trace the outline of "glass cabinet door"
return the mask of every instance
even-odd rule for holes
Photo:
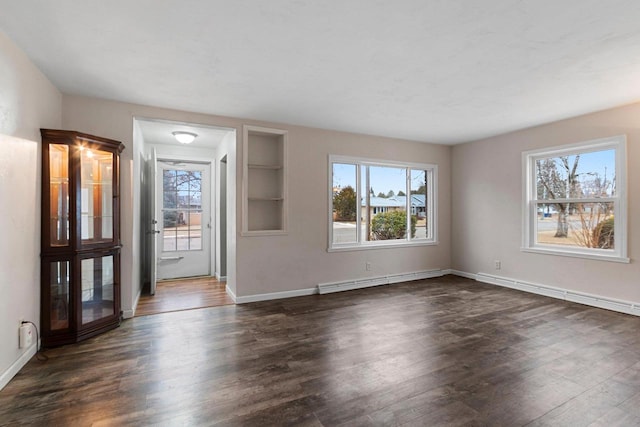
[[[69,261],[55,261],[50,263],[49,275],[50,297],[49,302],[50,306],[49,311],[50,331],[62,330],[69,328],[70,310],[70,288],[70,265]]]
[[[81,260],[81,322],[83,325],[104,318],[113,316],[115,313],[115,306],[114,255],[104,256],[104,257],[84,259]]]
[[[49,144],[49,180],[50,200],[49,213],[50,245],[53,247],[60,247],[69,245],[69,146],[65,144]]]
[[[81,214],[81,243],[95,243],[113,240],[113,210],[114,206],[113,195],[113,175],[114,153],[96,149],[82,148],[81,153],[81,192],[80,196]]]

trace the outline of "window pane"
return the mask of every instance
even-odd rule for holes
[[[564,156],[553,157],[536,160],[536,187],[538,200],[543,200],[567,198],[578,198],[611,197],[616,195],[615,185],[616,181],[615,172],[615,149]]]
[[[614,205],[612,201],[605,203],[564,203],[560,204],[542,203],[537,204],[537,243],[575,247],[607,249],[615,249],[614,242]]]
[[[191,174],[191,175],[189,183],[189,188],[191,192],[197,192],[201,191],[201,186],[202,172],[200,171],[193,171],[189,173]]]
[[[179,217],[179,213],[174,210],[165,210],[163,213],[163,228],[162,232],[163,240],[163,251],[173,251],[177,250],[176,242],[177,234],[177,228]]]
[[[187,190],[179,190],[177,194],[178,203],[178,207],[181,208],[188,208],[190,204],[190,198],[189,191]]]
[[[332,185],[333,203],[332,221],[333,233],[333,243],[350,243],[357,242],[357,224],[356,220],[359,212],[356,191],[356,166],[352,164],[345,164],[333,163],[333,181]]]
[[[189,214],[189,219],[188,223],[189,227],[189,250],[202,250],[202,211],[191,211]]]
[[[428,172],[423,170],[411,170],[410,184],[411,202],[411,212],[412,218],[411,220],[412,228],[415,226],[415,232],[412,231],[412,238],[421,239],[425,239],[429,236],[427,212],[427,182]]]
[[[176,187],[178,191],[183,190],[187,191],[189,189],[190,173],[189,171],[177,170],[176,173]]]
[[[407,238],[406,186],[407,168],[369,166],[369,194],[371,194],[369,207],[370,225],[369,240],[394,240]]]
[[[178,171],[172,170],[163,170],[163,208],[177,208],[177,195],[176,172]]]

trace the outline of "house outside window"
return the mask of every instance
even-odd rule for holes
[[[622,262],[628,262],[626,238],[627,229],[626,206],[626,136],[618,136],[576,144],[523,152],[524,194],[523,250],[527,251]]]
[[[392,162],[341,156],[329,156],[329,251],[363,249],[375,247],[437,244],[437,223],[435,202],[437,198],[437,165],[399,162]]]

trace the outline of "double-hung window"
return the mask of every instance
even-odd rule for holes
[[[525,152],[523,156],[525,207],[523,230],[523,250],[623,262],[629,261],[626,257],[626,137],[618,136],[571,145]]]
[[[437,185],[437,165],[427,164],[382,161],[341,156],[329,156],[329,250],[338,250],[361,249],[370,247],[433,244],[437,243],[436,193]]]

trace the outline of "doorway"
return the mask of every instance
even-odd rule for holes
[[[227,203],[228,197],[235,198],[235,187],[228,189],[229,175],[226,160],[228,156],[235,156],[236,129],[161,120],[137,118],[134,127],[139,149],[142,155],[141,206],[142,272],[145,284],[137,303],[136,316],[154,313],[233,304],[233,289],[226,281],[228,271],[236,271],[227,267],[228,236],[234,234],[228,230],[227,215],[235,215],[232,203]],[[178,143],[172,135],[176,130],[196,134],[196,139],[187,145]],[[232,175],[231,184],[236,182]]]
[[[159,219],[159,234],[156,242],[157,258],[157,279],[161,280],[199,276],[209,276],[211,271],[211,164],[196,163],[183,161],[159,161],[156,186],[156,211],[155,218]]]
[[[219,280],[224,281],[226,280],[227,250],[227,157],[226,155],[220,160],[219,169],[219,207],[220,207],[218,215],[219,219],[219,236],[218,240],[219,264],[219,270],[216,275]]]

